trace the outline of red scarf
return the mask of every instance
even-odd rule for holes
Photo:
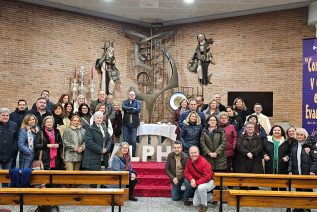
[[[50,168],[56,168],[56,164],[55,160],[57,156],[57,148],[50,148]],[[55,133],[54,129],[51,131],[50,131],[46,128],[44,129],[49,138],[50,142],[50,144],[55,144]]]

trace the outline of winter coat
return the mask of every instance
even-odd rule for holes
[[[133,100],[130,104],[130,100],[128,99],[129,100],[125,100],[122,105],[122,109],[124,113],[123,120],[123,126],[126,126],[132,128],[137,128],[140,124],[140,119],[139,115],[141,111],[141,102],[137,100]]]
[[[234,157],[235,153],[235,148],[237,140],[237,133],[233,125],[229,124],[225,124],[227,125],[220,125],[221,128],[225,131],[226,137],[226,144],[225,153],[226,157]]]
[[[119,155],[114,155],[113,158],[111,165],[111,169],[115,171],[129,171],[130,174],[133,173],[136,175],[137,175],[135,171],[133,170],[131,165],[131,161],[130,161],[128,166],[128,170],[125,170],[125,167],[127,162],[126,158],[122,157],[117,156]]]
[[[198,115],[198,117],[196,123],[193,123],[189,122],[189,115],[183,122],[183,127],[181,128],[180,139],[181,142],[185,153],[187,153],[190,147],[196,145],[194,146],[198,146],[201,134],[202,128],[203,128],[201,122]]]
[[[6,123],[0,122],[0,161],[3,162],[7,162],[11,160],[15,159],[17,150],[17,137],[18,133],[17,126],[16,122],[10,121]]]
[[[10,114],[9,120],[14,122],[16,123],[18,128],[20,127],[24,118],[27,114],[28,112],[28,108],[24,109],[26,110],[20,111],[19,111],[17,107],[16,110]]]
[[[197,159],[194,162],[190,157],[187,162],[184,173],[185,178],[189,181],[193,179],[195,179],[197,187],[198,185],[209,182],[209,181],[214,179],[214,174],[212,170],[212,168],[210,164],[206,159],[199,155]]]
[[[170,179],[172,181],[174,177],[176,177],[176,163],[175,154],[176,153],[172,152],[168,155],[165,166],[165,172]],[[180,162],[184,170],[185,170],[186,165],[188,158],[188,156],[183,152],[181,152],[180,155]],[[179,176],[177,178],[180,181],[184,179],[184,174],[183,174]]]
[[[243,125],[245,123],[246,119],[246,117],[252,114],[252,112],[248,109],[243,110],[241,109],[235,108],[235,110],[239,117],[240,115],[242,122]]]
[[[203,111],[204,115],[206,119],[211,115],[215,115],[219,120],[219,114],[220,112],[218,108],[217,111],[211,114],[210,108],[208,107],[207,109]]]
[[[279,142],[278,153],[278,162],[277,173],[274,173],[273,167],[274,153],[274,144],[272,136],[268,136],[264,141],[263,148],[263,156],[267,155],[271,158],[270,159],[269,161],[265,161],[265,173],[268,174],[288,174],[288,171],[289,161],[285,162],[281,159],[286,156],[288,159],[289,155],[291,147],[290,143],[285,140],[284,138]]]
[[[36,133],[32,131],[30,131],[28,132],[26,128],[22,128],[19,130],[18,139],[19,157],[19,167],[22,168],[31,168],[32,163],[34,159],[35,153],[34,148],[34,144],[36,141]],[[32,145],[30,146],[28,142],[28,136],[29,135],[32,137],[33,141],[33,147]]]
[[[67,162],[80,162],[82,159],[83,151],[82,153],[78,153],[75,149],[83,145],[84,140],[84,136],[85,130],[82,128],[75,128],[71,126],[65,129],[63,136],[64,157],[64,161]]]
[[[86,131],[84,135],[85,149],[82,162],[82,168],[88,170],[94,170],[98,171],[101,170],[101,158],[105,156],[102,153],[102,149],[106,147],[108,154],[109,152],[111,147],[111,143],[109,135],[107,129],[104,125],[100,125],[104,128],[105,137],[104,138],[98,126],[94,123],[93,124],[93,125],[89,127]]]
[[[202,132],[200,140],[201,150],[202,148],[202,153],[201,155],[211,164],[213,171],[220,171],[227,170],[227,159],[225,154],[226,142],[226,137],[225,133],[221,128],[213,130],[213,132],[209,132],[209,131],[206,127]],[[214,158],[213,158],[208,155],[211,152],[216,152],[218,157]]]
[[[47,147],[47,144],[51,144],[50,140],[46,132],[44,131],[39,131],[36,136],[36,140],[34,145],[35,153],[35,160],[39,160],[40,151],[42,150],[42,160],[44,167],[45,171],[50,169],[50,148]],[[55,144],[59,144],[59,146],[57,150],[57,155],[55,159],[55,168],[53,169],[61,169],[63,166],[63,162],[61,157],[61,153],[63,146],[63,144],[61,136],[59,130],[55,129],[54,128],[55,138]]]
[[[267,137],[267,134],[265,130],[261,125],[262,124],[257,123],[255,127],[255,131],[257,134],[258,135],[259,135],[263,142]],[[243,127],[240,132],[241,136],[243,134],[245,134],[245,128]]]
[[[301,141],[303,142],[301,154],[301,174],[304,175],[309,175],[310,173],[311,172],[315,172],[313,173],[317,174],[317,143],[310,143],[306,141]],[[298,167],[298,162],[297,153],[298,145],[300,145],[298,141],[295,141],[292,146],[290,152],[290,161],[288,169],[289,172],[293,172],[291,173],[294,174],[298,175],[299,174]],[[306,153],[305,149],[306,147],[310,148],[310,152]]]
[[[90,121],[91,117],[90,115],[83,115],[85,116],[81,116],[81,118],[80,122],[83,129],[87,130],[88,129],[90,125]]]
[[[246,136],[248,135],[243,135],[238,138],[236,146],[235,162],[234,169],[235,172],[246,173],[264,173],[263,168],[262,162],[263,148],[263,143],[261,139],[258,135],[255,134],[251,137]],[[253,155],[253,157],[251,160],[247,155],[250,151]]]
[[[229,123],[234,126],[235,130],[236,130],[237,134],[240,133],[241,130],[243,126],[242,120],[240,116],[236,115],[232,116],[229,116]]]

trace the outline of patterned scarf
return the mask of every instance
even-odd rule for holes
[[[50,168],[56,168],[56,162],[55,160],[57,156],[57,148],[50,148]],[[54,129],[51,130],[46,128],[44,129],[49,138],[50,142],[50,144],[55,144],[55,133]]]
[[[130,157],[128,153],[122,156],[124,157],[126,162],[125,165],[125,170],[127,171],[131,170],[129,168],[130,161]]]

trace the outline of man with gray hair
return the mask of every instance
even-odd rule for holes
[[[200,206],[199,212],[207,212],[207,193],[212,190],[215,186],[214,185],[214,174],[211,166],[209,162],[199,154],[199,150],[197,146],[193,146],[189,148],[189,154],[190,158],[189,158],[185,168],[184,174],[186,179],[185,182],[184,205],[189,206],[190,205],[188,200],[194,192],[193,206]]]
[[[17,151],[17,142],[16,144],[17,137],[17,133],[18,129],[17,128],[17,124],[11,121],[9,121],[10,112],[8,108],[0,108],[0,165],[1,169],[10,169],[11,167],[12,162],[15,156],[15,152]]]

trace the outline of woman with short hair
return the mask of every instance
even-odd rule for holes
[[[234,170],[235,172],[244,173],[264,173],[262,162],[263,150],[263,143],[261,139],[257,134],[255,131],[255,125],[252,123],[248,123],[245,125],[245,129],[246,129],[244,134],[238,138],[236,146],[236,155],[234,163]]]
[[[60,133],[58,129],[54,129],[54,120],[53,116],[46,116],[43,120],[43,124],[42,128],[43,130],[38,133],[37,133],[34,147],[35,151],[35,159],[39,161],[39,157],[41,150],[42,152],[42,160],[44,167],[45,170],[60,170],[62,167],[62,160],[61,156],[62,146],[63,145],[62,140]]]
[[[112,161],[111,168],[112,170],[117,171],[129,171],[129,199],[132,201],[138,201],[138,200],[134,195],[134,189],[138,181],[137,180],[137,176],[136,172],[132,169],[131,164],[131,158],[129,150],[129,144],[126,142],[122,142],[118,150],[115,154]]]

